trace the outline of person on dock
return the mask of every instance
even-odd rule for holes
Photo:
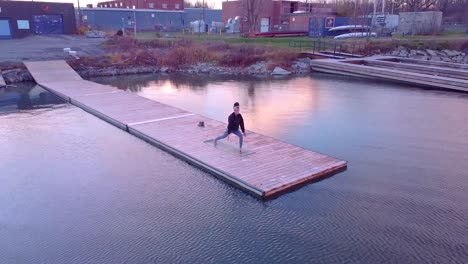
[[[214,141],[215,148],[217,145],[217,141],[221,139],[223,139],[227,137],[232,133],[239,137],[239,147],[240,147],[239,151],[242,152],[243,138],[245,135],[246,137],[244,122],[242,115],[240,113],[240,106],[238,102],[235,102],[233,108],[234,112],[230,114],[228,118],[228,125],[226,130],[223,135],[219,136]],[[239,126],[241,128],[242,132],[239,130]]]

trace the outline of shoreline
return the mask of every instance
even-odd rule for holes
[[[136,62],[127,64],[123,63],[102,63],[103,57],[99,56],[65,60],[81,77],[85,78],[109,76],[116,76],[138,74],[165,74],[178,73],[191,74],[196,76],[215,75],[238,76],[258,76],[262,77],[269,76],[298,76],[306,74],[310,74],[313,70],[311,65],[313,60],[307,57],[297,58],[291,61],[288,66],[284,67],[280,64],[266,61],[258,61],[248,66],[225,66],[212,62],[202,62],[191,64],[172,66],[167,66],[156,63],[152,64],[150,63]],[[413,50],[400,46],[395,49],[386,53],[379,53],[373,55],[385,55],[397,58],[409,58],[422,60],[450,62],[460,64],[464,64],[468,63],[468,53],[458,51],[448,50],[439,51],[433,50]],[[0,62],[0,76],[2,76],[7,86],[17,83],[35,81],[23,63],[13,62]]]
[[[276,65],[273,69],[269,69],[265,62],[259,62],[248,67],[226,67],[208,63],[202,63],[194,65],[187,65],[177,68],[161,66],[139,65],[123,66],[119,65],[113,66],[96,67],[90,66],[71,66],[83,78],[110,76],[130,75],[135,74],[157,74],[166,73],[164,74],[179,73],[192,74],[197,76],[212,75],[248,76],[293,76],[307,74],[312,71],[310,64],[310,59],[307,58],[303,59],[297,59],[289,71]],[[0,72],[8,85],[17,83],[34,81],[33,77],[22,63],[21,65],[12,65],[9,69],[1,70]]]

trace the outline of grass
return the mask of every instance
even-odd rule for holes
[[[247,44],[243,43],[231,44],[222,40],[200,41],[192,38],[156,39],[136,40],[132,38],[124,37],[116,37],[109,39],[106,43],[106,47],[110,52],[107,56],[97,57],[82,58],[79,65],[72,63],[72,67],[78,68],[83,66],[106,67],[112,66],[120,67],[150,65],[151,66],[169,66],[175,68],[180,68],[201,63],[210,63],[222,66],[231,67],[247,67],[261,61],[266,62],[269,69],[279,65],[289,70],[294,60],[300,56],[295,50],[252,43]]]
[[[184,34],[180,33],[166,33],[144,32],[140,32],[136,34],[139,41],[152,41],[157,40],[176,41],[181,38],[190,39],[195,41],[206,42],[217,42],[221,41],[232,45],[247,44],[263,45],[272,47],[285,48],[289,48],[290,41],[310,41],[314,39],[307,37],[283,37],[255,38],[251,38],[241,37],[238,35],[227,34],[223,33],[222,35],[216,34],[193,34],[188,33]]]

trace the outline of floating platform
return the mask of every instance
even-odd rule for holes
[[[367,77],[400,82],[435,88],[440,88],[468,92],[468,70],[465,66],[452,63],[437,62],[437,63],[420,60],[402,59],[393,57],[375,56],[374,57],[345,59],[320,59],[311,61],[311,66],[314,71],[359,77]]]
[[[346,169],[347,162],[280,141],[270,137],[249,131],[245,140],[245,149],[242,154],[237,151],[238,140],[236,136],[231,136],[231,141],[220,141],[216,148],[209,140],[221,134],[226,128],[226,124],[218,121],[108,86],[84,80],[64,61],[46,61],[42,62],[28,62],[24,63],[38,84],[84,110],[192,164],[261,199],[268,199],[297,188],[307,183],[329,176]],[[197,126],[201,120],[205,123],[203,127]]]

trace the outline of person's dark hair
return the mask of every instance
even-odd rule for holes
[[[233,106],[233,107],[240,106],[238,102],[235,102]]]

